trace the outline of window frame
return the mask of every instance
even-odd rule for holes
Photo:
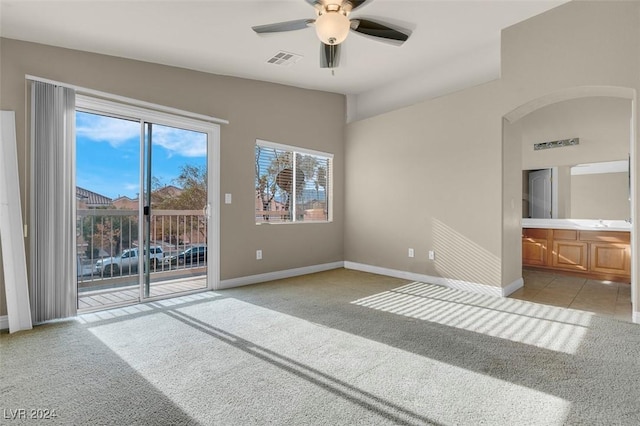
[[[330,153],[301,147],[283,144],[260,139],[256,139],[254,146],[254,164],[256,160],[255,150],[257,146],[291,152],[294,159],[296,158],[296,154],[317,156],[326,158],[328,161],[328,165],[326,173],[327,177],[327,184],[326,188],[327,220],[312,220],[308,221],[302,220],[296,220],[295,205],[291,220],[273,222],[267,221],[254,223],[258,226],[263,225],[285,225],[308,224],[324,224],[333,222],[333,170],[334,154]],[[254,188],[253,192],[255,197],[256,191],[256,176],[254,171]],[[256,215],[254,212],[254,221]]]

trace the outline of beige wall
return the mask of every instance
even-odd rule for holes
[[[447,277],[500,287],[501,213],[501,116],[499,106],[499,84],[494,82],[379,116],[350,124],[347,128],[346,163],[347,178],[346,185],[347,207],[346,211],[345,248],[346,260],[364,264],[430,275]],[[436,261],[428,260],[428,250],[435,250]],[[407,257],[407,248],[415,248],[415,258]]]
[[[575,218],[572,214],[572,191],[571,170],[571,166],[560,166],[556,168],[557,190],[557,196],[555,200],[557,207],[557,218]]]
[[[344,140],[345,96],[295,88],[281,85],[202,73],[171,67],[11,40],[1,39],[0,109],[16,111],[19,166],[22,194],[27,194],[28,181],[25,101],[26,91],[25,74],[31,75],[229,120],[230,124],[221,126],[221,195],[233,193],[233,205],[221,204],[221,251],[220,258],[221,280],[343,260]],[[308,224],[277,226],[256,226],[254,215],[254,146],[256,138],[333,153],[334,157],[334,222],[329,224]],[[263,260],[255,261],[255,249],[263,249]],[[26,218],[30,210],[27,204],[23,211]],[[2,303],[0,315],[6,314],[6,308]],[[4,294],[3,282],[0,276],[0,291]]]
[[[519,239],[516,245],[513,241],[513,235],[521,236],[522,232],[521,220],[522,216],[522,205],[520,201],[523,196],[521,191],[522,185],[519,179],[522,179],[521,162],[513,160],[520,157],[522,144],[513,142],[522,139],[522,127],[520,122],[511,123],[502,117],[503,126],[502,141],[502,190],[503,194],[502,199],[501,259],[502,263],[502,270],[501,285],[504,286],[522,279],[522,247]]]
[[[598,174],[571,175],[571,205],[572,217],[578,219],[596,219],[625,220],[630,218],[630,207],[628,187],[628,173],[602,173]]]
[[[630,133],[631,101],[627,99],[604,97],[589,97],[555,103],[537,110],[522,118],[522,163],[523,169],[539,169],[570,165],[627,159],[630,147]],[[533,151],[533,147],[535,143],[574,138],[580,138],[579,145]]]
[[[521,277],[522,152],[523,126],[520,117],[545,105],[572,98],[570,91],[582,86],[620,86],[625,96],[640,88],[639,44],[640,36],[640,4],[631,2],[572,2],[502,31],[502,78],[497,81],[348,125],[346,152],[346,207],[345,252],[346,260],[387,268],[439,276],[501,287],[507,286]],[[449,249],[433,262],[426,260],[426,250],[436,248],[438,243]],[[416,259],[407,258],[407,247],[416,248]],[[439,263],[456,264],[460,266],[439,268]],[[381,205],[398,207],[394,210],[375,208]],[[589,91],[585,89],[580,96],[587,96]]]

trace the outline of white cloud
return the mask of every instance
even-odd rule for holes
[[[128,142],[139,140],[140,134],[140,124],[137,122],[97,115],[91,114],[78,114],[76,125],[76,136],[86,138],[98,142],[108,142],[112,147],[117,148]]]
[[[123,186],[127,191],[139,191],[139,187],[140,187],[138,183],[124,183]]]
[[[153,144],[158,145],[169,151],[169,156],[178,155],[186,157],[204,157],[207,153],[207,135],[203,133],[163,126],[155,125],[153,128]]]
[[[77,136],[97,142],[107,142],[114,148],[118,148],[128,142],[138,142],[140,135],[140,126],[138,122],[92,114],[80,113],[77,115],[76,132]],[[153,125],[153,144],[160,146],[167,150],[169,157],[176,155],[187,157],[205,157],[207,152],[207,135],[203,133],[159,125]]]

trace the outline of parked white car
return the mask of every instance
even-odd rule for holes
[[[125,250],[118,256],[101,259],[96,262],[96,271],[99,275],[112,276],[118,275],[123,271],[131,272],[137,270],[139,257],[139,248],[134,248]],[[151,254],[150,263],[151,269],[155,269],[162,261],[164,253],[161,247],[157,246],[152,246],[150,249]]]

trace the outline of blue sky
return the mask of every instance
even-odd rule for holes
[[[139,180],[140,168],[140,122],[131,121],[82,112],[76,112],[76,185],[114,199],[123,195],[134,198],[141,192]],[[186,164],[199,165],[206,165],[206,134],[153,124],[152,175],[157,178],[164,184],[173,184],[180,171],[180,167]]]

